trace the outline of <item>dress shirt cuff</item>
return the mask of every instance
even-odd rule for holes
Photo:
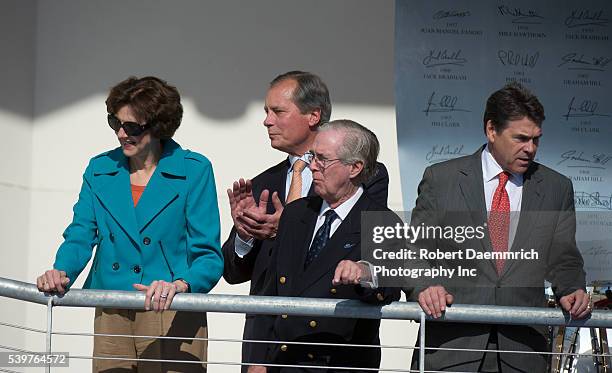
[[[360,280],[359,285],[365,288],[374,289],[378,289],[378,281],[377,277],[374,273],[374,268],[372,264],[366,261],[361,260],[356,263],[361,264],[363,269],[365,270],[364,277]]]
[[[247,241],[245,241],[237,234],[236,233],[234,243],[235,241],[235,252],[238,256],[238,257],[242,258],[248,254],[252,249],[254,245],[254,238],[252,237]]]

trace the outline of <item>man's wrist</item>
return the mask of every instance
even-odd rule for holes
[[[367,261],[361,260],[356,263],[362,268],[362,277],[360,280],[360,286],[367,288],[374,289],[378,288],[378,280],[377,276],[373,273],[373,265]]]

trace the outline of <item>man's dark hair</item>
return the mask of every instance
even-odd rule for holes
[[[489,120],[493,123],[496,132],[500,132],[508,125],[508,121],[521,119],[527,117],[540,128],[545,119],[544,108],[536,96],[518,82],[513,82],[506,85],[501,89],[495,92],[488,98],[484,115],[484,130],[486,135],[486,127]]]
[[[291,71],[280,75],[273,79],[270,83],[270,88],[281,82],[288,80],[294,80],[297,84],[292,94],[292,101],[300,110],[302,114],[318,109],[321,111],[320,125],[329,121],[331,114],[331,102],[328,89],[325,83],[316,75],[308,72],[298,71]]]
[[[178,90],[163,80],[156,77],[150,76],[138,78],[132,76],[112,87],[106,102],[108,113],[115,114],[124,106],[129,106],[140,123],[152,123],[151,134],[158,139],[168,139],[172,137],[179,126],[182,119],[183,111]]]

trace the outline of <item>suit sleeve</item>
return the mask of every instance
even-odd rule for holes
[[[579,289],[585,290],[585,282],[584,261],[577,247],[575,239],[576,227],[576,219],[574,203],[574,196],[573,187],[571,181],[567,180],[562,194],[563,198],[557,222],[549,255],[550,260],[548,273],[550,274],[549,282],[550,280],[554,292],[557,297],[561,297],[571,293]]]
[[[384,164],[377,162],[376,166],[376,172],[370,180],[363,185],[371,198],[379,204],[383,206],[387,206],[388,200],[388,193],[389,177],[388,172]]]
[[[184,273],[178,273],[176,278],[182,278],[189,283],[192,292],[201,293],[208,293],[219,280],[223,271],[223,258],[219,244],[220,228],[220,221],[217,200],[215,183],[212,166],[207,159],[202,156],[196,159],[188,171],[188,178],[192,178],[189,192],[185,209],[187,224],[187,260],[190,268]]]
[[[58,270],[65,271],[72,285],[78,276],[85,267],[92,256],[93,247],[98,243],[97,223],[94,209],[93,198],[94,198],[89,180],[91,164],[86,170],[83,176],[83,180],[78,199],[73,208],[73,220],[63,233],[64,242],[60,246],[57,252],[53,268]]]
[[[261,241],[257,240],[254,240],[254,245],[250,252],[242,258],[237,255],[235,251],[235,241],[237,233],[235,227],[232,227],[231,233],[223,245],[222,249],[224,260],[224,265],[223,278],[230,284],[237,284],[246,282],[251,280],[255,261],[261,246]]]

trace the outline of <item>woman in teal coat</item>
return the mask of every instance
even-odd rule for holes
[[[156,312],[112,309],[96,309],[94,333],[108,334],[165,335],[171,334],[183,337],[206,337],[206,314],[167,311],[175,294],[181,292],[208,293],[223,274],[223,262],[219,241],[220,228],[215,185],[211,162],[202,155],[182,148],[171,139],[180,124],[183,111],[178,91],[164,81],[154,77],[135,78],[131,77],[112,88],[107,100],[108,121],[121,146],[92,158],[84,173],[82,187],[74,211],[73,221],[64,232],[64,241],[58,250],[53,268],[37,278],[37,285],[40,291],[63,293],[86,266],[92,255],[93,248],[98,247],[84,288],[114,290],[138,290],[146,293],[144,308]],[[95,336],[94,341],[94,356],[117,356],[156,359],[206,360],[206,341],[185,341]],[[170,364],[94,359],[94,372],[115,368],[137,369],[141,371],[193,370],[194,366],[205,369],[201,364]]]

